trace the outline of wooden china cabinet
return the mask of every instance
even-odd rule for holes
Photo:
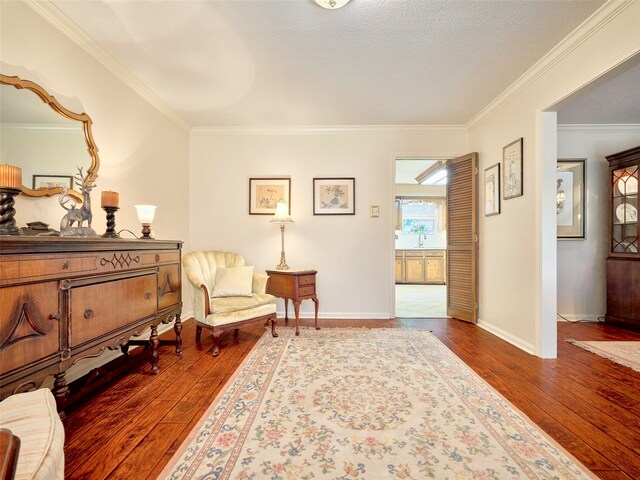
[[[176,345],[176,354],[181,355],[181,242],[175,241],[30,236],[0,237],[0,391],[0,398],[38,388],[49,375],[55,376],[53,391],[59,410],[63,411],[69,396],[69,391],[64,374],[72,365],[97,357],[107,349],[127,352],[129,345],[147,344],[150,348],[151,372],[158,373],[158,325],[173,322],[176,340],[168,342]],[[151,331],[150,340],[134,340],[145,332]]]
[[[636,330],[640,330],[640,230],[638,220],[638,189],[640,173],[640,146],[605,157],[609,163],[609,191],[610,195],[609,224],[609,253],[606,261],[607,281],[607,308],[605,321]]]

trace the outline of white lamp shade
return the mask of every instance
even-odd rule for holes
[[[270,221],[270,223],[294,223],[288,211],[288,204],[285,202],[278,202],[276,207],[276,211],[273,218]]]
[[[134,205],[137,210],[138,217],[141,224],[151,224],[154,218],[156,206],[150,205]]]

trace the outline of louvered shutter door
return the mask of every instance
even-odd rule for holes
[[[478,278],[477,271],[478,267],[477,254],[478,250],[477,235],[477,153],[473,153],[450,160],[447,164],[448,175],[447,188],[447,315],[458,319],[477,323],[477,306]]]

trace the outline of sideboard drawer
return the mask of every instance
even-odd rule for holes
[[[180,263],[180,251],[153,251],[151,252],[145,252],[142,256],[142,265],[144,266],[167,263]]]
[[[162,310],[168,307],[175,305],[180,302],[181,280],[179,264],[159,267],[158,276],[158,309]]]
[[[151,274],[142,276],[72,288],[70,293],[71,319],[72,328],[70,346],[75,347],[95,338],[126,326],[136,321],[155,314],[157,302],[157,278],[155,274]],[[125,309],[120,307],[126,305]]]
[[[300,287],[299,291],[301,297],[314,295],[315,293],[315,286],[313,285],[311,286]]]
[[[408,257],[423,257],[424,255],[423,251],[405,251],[405,256]]]
[[[63,276],[71,276],[79,274],[85,274],[97,271],[96,256],[91,254],[87,255],[51,254],[44,257],[41,255],[29,255],[11,256],[0,260],[0,284],[4,284],[19,280],[23,282],[26,281],[35,281],[44,279],[59,278]]]
[[[315,283],[315,274],[313,275],[308,275],[300,276],[299,279],[299,285],[301,286],[310,285],[314,285]]]
[[[0,288],[0,303],[2,307],[0,311],[0,366],[3,374],[34,361],[54,354],[60,350],[59,340],[60,334],[59,321],[52,317],[59,314],[58,295],[58,282],[53,281],[38,284]]]

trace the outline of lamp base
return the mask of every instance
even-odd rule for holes
[[[148,240],[153,240],[155,239],[151,236],[151,232],[150,225],[148,224],[143,224],[142,235],[139,239]]]
[[[288,270],[289,268],[289,266],[285,263],[281,263],[274,268],[277,270]]]

